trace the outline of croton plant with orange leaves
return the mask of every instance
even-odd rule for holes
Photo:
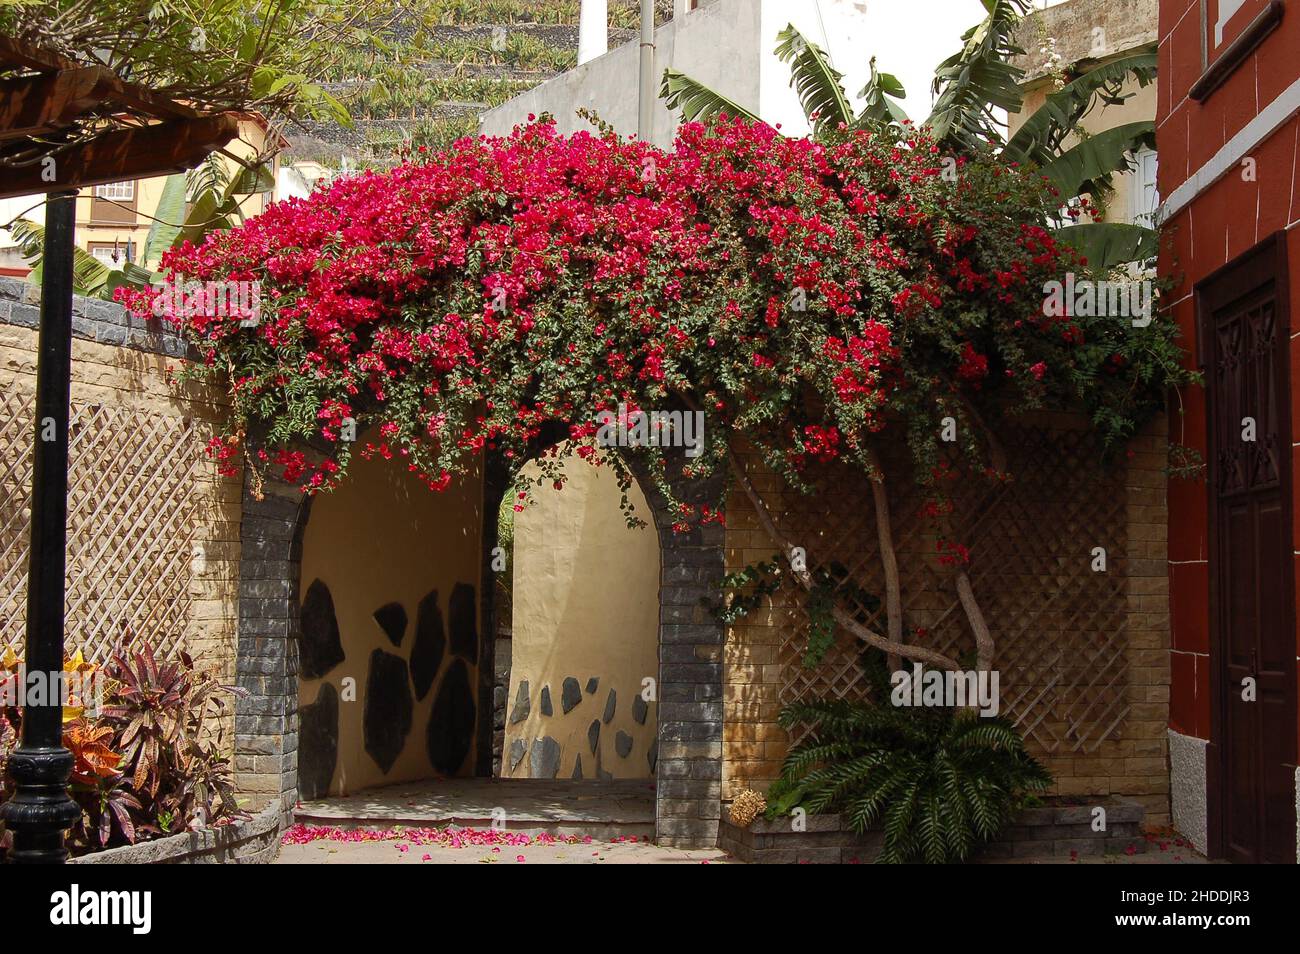
[[[187,653],[160,664],[147,642],[132,651],[118,649],[102,669],[76,651],[64,660],[65,683],[71,688],[63,708],[63,744],[74,756],[69,792],[82,808],[82,817],[69,833],[68,845],[74,854],[226,821],[239,816],[228,760],[222,754],[222,733],[212,716],[221,710],[220,686],[211,674],[197,667]],[[17,683],[25,677],[21,658],[10,649],[0,656],[0,802],[12,795],[3,769],[7,757],[17,746],[22,732]],[[102,698],[84,698],[88,686],[102,692]],[[7,835],[0,825],[0,848],[7,845]]]

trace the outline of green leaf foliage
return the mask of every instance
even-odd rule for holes
[[[979,845],[997,836],[1027,796],[1045,791],[1051,784],[1050,774],[1027,753],[1019,733],[1008,721],[945,708],[903,708],[880,702],[813,701],[785,707],[779,720],[784,727],[809,726],[812,734],[791,750],[784,764],[781,777],[768,794],[768,817],[783,817],[799,806],[811,813],[841,813],[856,833],[881,828],[885,839],[879,860],[884,863],[944,863],[965,861]]]

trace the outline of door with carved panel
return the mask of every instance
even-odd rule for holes
[[[1208,756],[1211,852],[1240,862],[1295,861],[1296,646],[1292,516],[1289,332],[1284,236],[1279,234],[1197,285],[1198,323],[1209,403],[1208,440],[1210,472],[1212,735]]]

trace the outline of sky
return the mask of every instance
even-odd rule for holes
[[[962,34],[983,19],[986,13],[981,0],[808,0],[821,11],[825,29],[821,38],[829,49],[832,61],[845,75],[845,86],[852,96],[865,82],[870,56],[875,54],[879,71],[895,74],[908,94],[902,105],[913,119],[922,120],[929,114],[932,101],[930,87],[936,65],[960,48]],[[1034,0],[1034,7],[1053,6],[1067,0]],[[847,25],[856,22],[863,26],[856,28]]]
[[[833,61],[849,60],[849,54],[836,58],[837,49],[864,50],[876,56],[878,70],[896,75],[908,93],[903,105],[909,116],[918,121],[928,116],[932,102],[930,87],[936,65],[960,48],[961,34],[981,20],[985,13],[981,0],[866,0],[866,35],[861,37],[829,37]],[[849,92],[856,93],[862,83],[857,83]],[[820,0],[832,4],[839,0]]]

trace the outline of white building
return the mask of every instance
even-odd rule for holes
[[[773,54],[779,32],[792,23],[809,39],[827,51],[834,66],[844,74],[844,89],[853,98],[867,81],[871,56],[877,56],[877,69],[898,76],[908,93],[903,105],[915,120],[924,120],[931,108],[930,85],[936,65],[959,48],[962,34],[986,15],[980,0],[676,0],[674,16],[655,32],[654,84],[656,96],[665,67],[681,71],[704,83],[794,136],[809,131],[795,91],[790,86],[790,69]],[[531,114],[551,113],[564,133],[592,127],[575,111],[586,107],[623,134],[636,134],[638,106],[639,42],[635,40],[588,61],[482,114],[480,131],[494,135],[505,134]],[[670,144],[679,118],[656,100],[652,140],[661,147]]]

